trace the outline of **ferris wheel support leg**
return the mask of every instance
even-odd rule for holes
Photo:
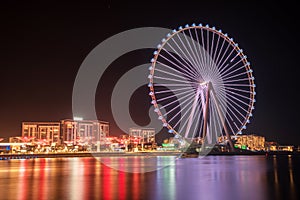
[[[192,125],[194,116],[195,110],[197,106],[197,104],[199,97],[201,89],[201,88],[200,84],[197,89],[196,96],[195,96],[192,109],[191,114],[190,114],[188,123],[185,134],[185,138],[188,138],[189,132]]]
[[[203,135],[202,136],[204,141],[206,139],[207,133],[207,127],[209,110],[209,106],[210,90],[210,84],[207,85],[206,96],[206,100],[204,114],[203,132]]]
[[[221,120],[221,122],[223,125],[224,130],[230,146],[230,151],[233,152],[234,152],[235,149],[234,148],[233,143],[230,136],[227,126],[226,127],[224,116],[223,116],[221,111],[219,102],[217,96],[216,97],[215,92],[212,86],[209,86],[210,89],[211,87],[212,93],[214,97],[213,99],[214,99],[218,114]],[[208,84],[211,85],[211,83]]]

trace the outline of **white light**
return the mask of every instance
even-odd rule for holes
[[[73,117],[73,120],[76,121],[82,121],[84,119],[81,117]]]

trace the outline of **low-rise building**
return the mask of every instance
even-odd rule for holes
[[[136,138],[139,144],[140,143],[155,143],[155,129],[153,128],[130,128],[129,131],[129,136],[132,138]]]
[[[265,137],[261,136],[253,135],[239,135],[235,136],[235,146],[242,149],[245,149],[259,151],[265,150]]]

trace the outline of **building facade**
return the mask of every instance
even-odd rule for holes
[[[105,139],[105,137],[109,136],[109,123],[107,122],[95,120],[82,120],[64,119],[66,120],[61,120],[60,125],[61,123],[61,130],[62,138],[64,142],[76,144],[77,143],[95,143],[100,142]]]
[[[23,122],[22,125],[22,137],[25,138],[33,138],[37,140],[43,140],[47,141],[51,143],[59,143],[61,142],[60,133],[60,123],[58,122]]]
[[[235,146],[244,149],[254,150],[258,151],[265,150],[265,137],[261,136],[253,135],[239,135],[235,137],[237,138],[236,139]]]
[[[37,141],[41,140],[50,144],[55,143],[59,144],[66,143],[78,144],[81,143],[94,143],[101,142],[101,140],[105,140],[105,136],[109,136],[109,123],[107,122],[95,120],[80,120],[66,119],[59,122],[22,122],[22,140],[29,139]]]
[[[139,142],[142,143],[155,143],[155,129],[153,128],[130,128],[129,131],[129,135],[131,138],[135,138],[139,139]]]

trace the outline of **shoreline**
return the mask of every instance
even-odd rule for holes
[[[19,154],[0,154],[0,160],[23,159],[47,158],[62,158],[83,157],[120,157],[143,156],[180,156],[183,158],[194,158],[199,156],[199,154],[192,154],[194,153],[189,154],[181,152],[175,151],[164,151],[162,152],[87,152],[65,153],[48,153],[26,154],[27,153]],[[298,152],[211,152],[205,156],[234,156],[245,155],[249,156],[254,155],[274,156],[281,155],[300,155],[300,153]]]

